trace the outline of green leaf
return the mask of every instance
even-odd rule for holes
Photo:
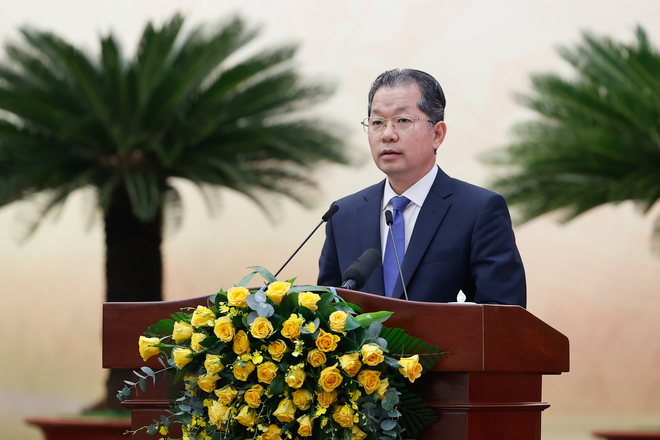
[[[366,313],[359,315],[354,318],[357,323],[361,326],[366,328],[370,327],[372,323],[377,322],[381,323],[386,321],[394,313],[389,311],[381,311],[377,312]]]
[[[349,331],[354,330],[361,327],[361,326],[351,315],[347,315],[344,327],[344,331]]]
[[[277,279],[273,276],[271,272],[264,268],[260,266],[250,266],[251,269],[253,269],[263,277],[266,282],[271,283],[277,281]]]
[[[277,395],[281,394],[284,390],[284,388],[285,378],[283,374],[280,374],[275,377],[271,382],[270,387],[270,393],[273,395]]]
[[[258,271],[254,271],[247,275],[243,278],[240,280],[238,284],[235,285],[238,287],[247,287],[250,282],[254,276],[257,272]]]
[[[330,293],[330,290],[328,288],[316,286],[314,285],[300,285],[298,286],[292,286],[289,291],[290,293],[297,292],[306,292],[308,291],[313,292]]]

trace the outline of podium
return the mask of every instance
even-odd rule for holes
[[[345,300],[359,305],[365,312],[384,310],[394,311],[394,315],[384,324],[391,328],[402,328],[412,335],[449,352],[431,371],[426,373],[413,384],[413,390],[425,400],[438,415],[438,419],[416,437],[420,440],[541,440],[541,413],[550,405],[542,401],[542,375],[569,372],[569,343],[566,337],[519,306],[486,305],[465,303],[435,303],[411,302],[337,288],[337,293]],[[151,325],[184,308],[207,304],[207,296],[176,301],[131,303],[105,303],[103,307],[103,368],[138,369],[145,365],[138,353],[138,338]],[[150,424],[169,408],[166,392],[169,381],[159,379],[155,386],[149,381],[147,390],[131,397],[122,403],[132,412],[132,430]],[[162,368],[157,359],[151,358],[145,364],[156,370]],[[139,439],[154,439],[143,430],[132,438]]]

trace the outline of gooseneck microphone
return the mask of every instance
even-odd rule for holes
[[[359,258],[354,261],[342,275],[342,283],[341,287],[352,290],[360,290],[365,284],[377,266],[381,261],[381,253],[377,249],[371,248],[364,252]]]
[[[396,260],[399,273],[402,284],[404,296],[407,301],[408,299],[407,291],[403,275],[399,257],[398,252],[392,231],[393,217],[391,210],[386,210],[385,215],[386,223],[389,229],[389,234],[392,242]]]
[[[323,216],[321,221],[316,227],[308,236],[283,265],[277,272],[274,276],[277,277],[277,276],[291,260],[297,253],[306,243],[322,224],[326,222],[339,210],[338,206],[333,204]]]

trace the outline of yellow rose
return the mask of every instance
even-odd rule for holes
[[[247,404],[252,408],[258,408],[261,403],[261,397],[265,389],[259,384],[255,384],[249,389],[244,393],[244,399]]]
[[[188,374],[184,376],[183,381],[185,388],[185,390],[189,392],[193,395],[197,395],[197,387],[196,385],[198,378],[196,375],[192,374]]]
[[[259,382],[270,384],[275,377],[276,377],[278,372],[278,368],[276,364],[270,361],[268,361],[261,364],[257,366],[257,375]]]
[[[172,355],[174,359],[176,365],[178,369],[182,369],[186,365],[192,361],[192,357],[193,351],[189,349],[177,347],[172,350]]]
[[[294,314],[284,322],[281,332],[282,336],[291,339],[295,339],[299,338],[301,326]]]
[[[354,411],[348,404],[340,406],[336,407],[333,414],[333,419],[341,426],[345,428],[351,428],[354,424],[353,418],[354,414]]]
[[[320,296],[318,294],[311,292],[301,292],[298,297],[298,301],[299,305],[305,307],[313,312],[317,312],[317,303],[320,299]]]
[[[351,440],[363,440],[367,438],[367,434],[362,431],[357,425],[353,425],[351,435]]]
[[[358,375],[357,379],[359,383],[364,389],[367,394],[371,394],[379,388],[380,384],[380,376],[381,372],[376,371],[372,370],[362,370]]]
[[[182,321],[178,321],[174,325],[172,336],[173,339],[177,344],[182,342],[191,338],[193,330],[193,327],[189,324]]]
[[[273,325],[267,318],[263,317],[257,317],[253,322],[250,327],[250,331],[253,337],[260,339],[264,339],[270,336],[274,331]]]
[[[221,360],[221,356],[217,355],[207,354],[205,360],[204,365],[209,375],[210,374],[216,374],[223,370],[224,370],[224,366]]]
[[[328,367],[321,371],[319,379],[319,384],[326,392],[331,392],[341,384],[343,380],[342,376],[340,372],[337,368],[337,363],[335,365]]]
[[[359,353],[354,353],[348,354],[341,356],[340,361],[340,366],[350,377],[354,377],[358,372],[362,366],[362,364],[359,359]]]
[[[285,341],[281,340],[282,339],[278,339],[268,345],[268,351],[271,356],[274,360],[280,362],[285,352],[288,351],[288,347]]]
[[[384,399],[385,397],[385,392],[388,390],[389,386],[389,380],[390,379],[386,378],[385,379],[381,379],[380,384],[377,390],[376,391],[380,398],[380,399]]]
[[[361,347],[362,362],[367,365],[372,366],[376,366],[384,361],[384,357],[382,349],[379,346],[371,344],[366,344]]]
[[[225,343],[231,341],[234,337],[236,329],[231,320],[231,316],[222,316],[215,321],[214,333],[219,339]]]
[[[219,403],[220,402],[224,405],[229,406],[237,394],[238,393],[237,389],[232,386],[226,386],[222,389],[218,390],[217,389],[213,392],[218,396]]]
[[[282,440],[281,434],[282,434],[281,428],[276,425],[272,424],[268,426],[268,430],[261,435],[262,440]]]
[[[421,364],[419,364],[419,355],[415,355],[407,358],[401,358],[398,362],[403,368],[399,369],[399,372],[412,383],[421,376],[423,368]]]
[[[313,397],[311,392],[305,388],[296,389],[292,394],[293,403],[301,410],[307,410],[311,405],[312,401],[312,397]]]
[[[244,367],[241,367],[239,362],[235,363],[233,367],[233,371],[234,377],[238,380],[243,381],[247,381],[248,376],[255,370],[255,365],[251,361],[247,361]]]
[[[273,412],[273,416],[275,416],[279,421],[283,423],[287,423],[293,421],[295,416],[296,408],[292,400],[288,398],[284,398],[279,402],[277,409]]]
[[[318,367],[323,365],[327,362],[327,358],[324,352],[323,352],[318,349],[313,349],[308,352],[307,358],[307,362],[314,367]]]
[[[338,395],[337,391],[329,392],[322,390],[316,392],[317,396],[317,400],[318,404],[325,408],[327,408],[333,403],[337,400]]]
[[[208,308],[204,307],[200,305],[193,313],[191,320],[192,327],[212,326],[214,321],[216,317],[214,313]]]
[[[208,408],[208,414],[210,423],[219,427],[227,422],[229,418],[230,412],[230,408],[218,401],[213,401],[212,406]]]
[[[271,299],[275,304],[279,305],[282,299],[287,295],[289,290],[291,286],[291,283],[278,281],[276,281],[269,284],[266,293],[267,297]]]
[[[233,341],[233,350],[236,354],[241,355],[245,354],[250,352],[249,341],[247,335],[244,330],[239,330],[236,334]]]
[[[228,302],[229,306],[239,307],[242,308],[246,308],[247,306],[246,298],[250,293],[248,289],[244,287],[233,287],[227,290],[227,294]]]
[[[337,343],[341,340],[340,336],[325,332],[323,329],[321,329],[316,340],[316,345],[318,349],[324,352],[329,352],[334,351],[337,347]]]
[[[343,332],[345,324],[348,314],[343,311],[336,311],[331,313],[329,317],[329,325],[332,331],[339,332]]]
[[[151,357],[160,354],[160,347],[153,347],[153,345],[159,344],[160,340],[158,337],[148,338],[144,336],[139,336],[139,352],[144,361],[146,361]]]
[[[254,410],[247,405],[243,405],[240,409],[238,414],[236,417],[236,421],[242,425],[248,427],[252,427],[255,422],[256,414]]]
[[[199,377],[197,381],[197,385],[205,392],[210,393],[214,391],[216,387],[217,381],[221,378],[215,374],[208,374]]]
[[[298,418],[299,427],[297,431],[298,434],[304,437],[308,437],[312,435],[312,430],[313,426],[309,416],[305,415]]]
[[[199,352],[205,348],[201,345],[201,343],[205,338],[206,340],[207,335],[203,333],[193,333],[191,337],[191,347],[195,352]]]
[[[306,374],[303,368],[290,368],[285,377],[285,381],[291,388],[298,389],[303,385],[306,378]]]

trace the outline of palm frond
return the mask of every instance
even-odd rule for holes
[[[494,181],[493,188],[504,195],[509,204],[519,208],[519,221],[527,221],[550,212],[560,212],[564,221],[568,221],[598,206],[630,200],[642,206],[646,213],[660,200],[660,90],[660,54],[651,47],[643,29],[637,28],[637,43],[626,44],[585,33],[581,43],[572,48],[559,48],[559,54],[575,68],[576,75],[570,80],[554,74],[533,75],[531,93],[516,96],[520,103],[536,112],[537,120],[516,124],[512,131],[514,143],[483,156],[484,161],[501,167],[504,173]]]

